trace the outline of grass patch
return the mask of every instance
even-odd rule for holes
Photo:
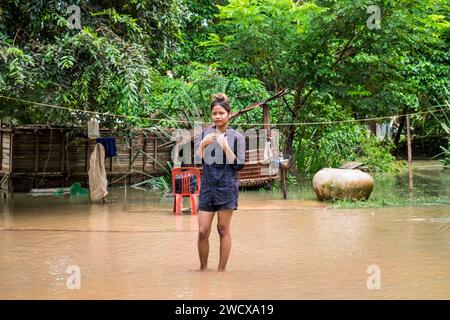
[[[353,208],[379,208],[384,207],[407,206],[416,206],[437,205],[441,205],[450,204],[450,198],[446,197],[415,197],[412,199],[405,197],[404,198],[388,199],[373,199],[356,201],[348,200],[338,200],[325,203],[331,204],[332,208],[348,209]]]

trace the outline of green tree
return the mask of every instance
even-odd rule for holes
[[[236,0],[231,0],[227,6],[220,7],[218,31],[203,43],[215,53],[210,56],[220,56],[219,63],[226,72],[257,77],[271,90],[287,87],[293,90],[292,101],[287,109],[286,118],[279,118],[278,121],[301,122],[308,120],[308,116],[321,111],[312,109],[316,101],[330,96],[339,109],[350,110],[353,117],[381,116],[399,112],[405,107],[418,108],[418,91],[430,93],[420,87],[422,82],[408,76],[419,67],[410,64],[433,64],[431,59],[436,49],[440,53],[448,52],[448,42],[444,41],[449,28],[448,15],[448,4],[444,1],[348,1]],[[288,155],[293,153],[294,140],[298,141],[297,147],[301,148],[306,132],[303,126],[292,125],[287,127],[284,151]],[[368,29],[367,20],[371,17],[366,8],[375,4],[381,9],[381,24],[379,29]],[[430,87],[439,83],[448,83],[448,65],[431,79],[434,83]],[[416,76],[430,75],[430,69],[422,73]],[[444,63],[448,57],[441,58]]]
[[[0,11],[0,94],[40,102],[59,105],[64,107],[140,117],[147,117],[152,110],[148,102],[152,87],[152,80],[170,59],[180,37],[184,6],[182,0],[154,1],[139,0],[110,2],[97,0],[85,1],[17,1],[10,0],[1,2]],[[16,118],[22,122],[70,124],[84,122],[89,115],[84,113],[77,114],[61,110],[52,110],[45,108],[31,108],[30,104],[1,99],[0,103],[2,115]],[[74,4],[81,8],[81,30],[67,28],[67,7]],[[125,121],[106,117],[103,121],[133,124],[141,124],[137,117]]]

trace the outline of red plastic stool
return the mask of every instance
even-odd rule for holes
[[[189,196],[191,205],[191,214],[197,214],[198,208],[197,204],[198,200],[198,196],[200,191],[200,169],[193,167],[183,167],[172,169],[172,190],[174,197],[173,212],[177,214],[181,214],[182,198]],[[196,176],[197,180],[197,187],[194,193],[191,192],[190,184],[192,176]],[[181,193],[176,193],[175,182],[177,177],[181,177],[182,184]]]

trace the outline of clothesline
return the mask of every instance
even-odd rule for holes
[[[402,117],[427,114],[450,111],[450,106],[446,100],[448,108],[437,108],[433,110],[421,111],[412,113],[400,114],[396,114],[387,116],[375,117],[360,119],[337,120],[310,122],[298,122],[276,123],[270,123],[270,126],[286,126],[319,125],[324,125],[359,122],[367,122],[371,121],[392,119],[394,117],[401,118]],[[133,119],[151,121],[160,122],[167,119],[153,119],[146,117],[113,114],[106,112],[101,112],[86,110],[72,108],[36,102],[23,99],[16,98],[0,95],[1,99],[17,101],[27,103],[38,106],[51,108],[70,111],[73,112],[80,112],[95,115],[102,115],[117,118]],[[254,126],[261,126],[265,124],[257,122],[255,123],[239,123],[239,125]],[[185,121],[177,120],[171,120],[172,122],[185,124]]]

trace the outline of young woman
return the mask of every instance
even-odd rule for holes
[[[218,271],[224,271],[226,266],[231,248],[230,224],[233,210],[237,210],[238,200],[238,185],[237,172],[244,167],[245,155],[245,139],[241,134],[228,126],[231,109],[227,96],[223,94],[216,94],[211,105],[211,116],[215,125],[203,131],[201,141],[198,146],[197,157],[203,160],[203,169],[201,179],[201,186],[198,217],[199,224],[198,247],[200,262],[200,270],[206,270],[209,251],[209,237],[215,212],[218,212],[218,220],[217,229],[220,236],[220,257]]]

